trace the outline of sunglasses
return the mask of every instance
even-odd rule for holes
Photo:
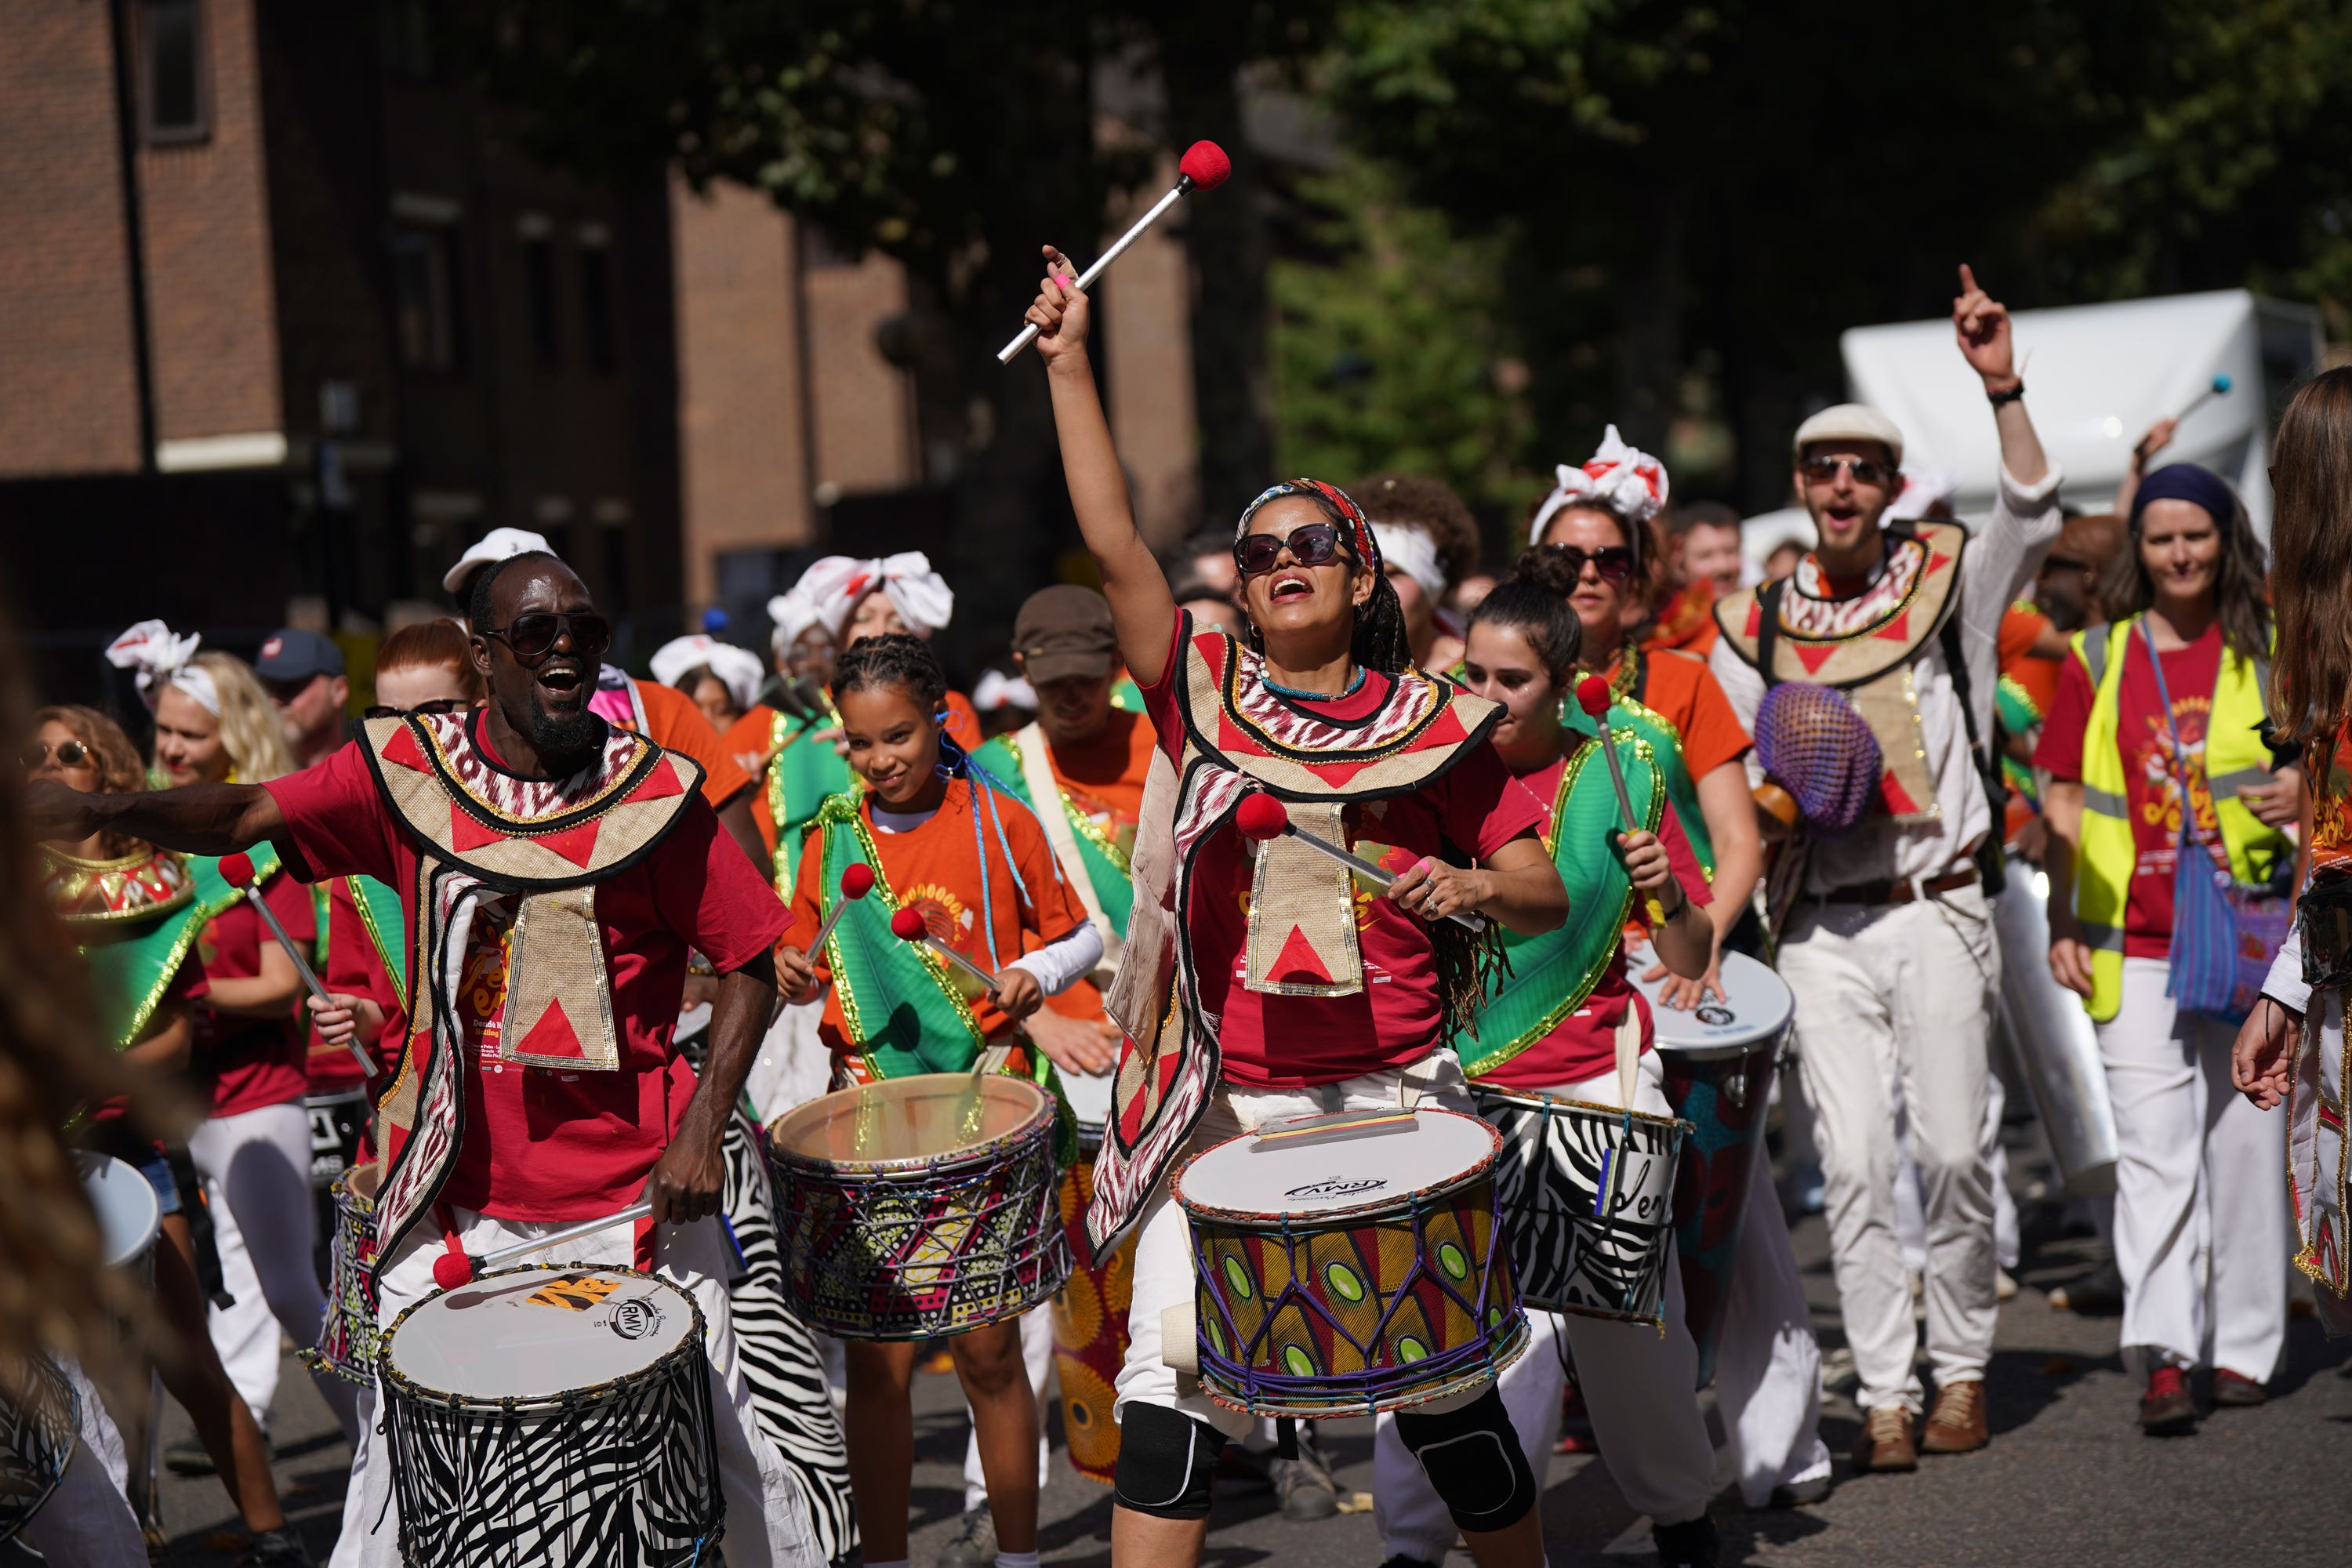
[[[67,768],[78,768],[93,762],[91,752],[80,741],[69,740],[51,747],[48,743],[37,741],[26,743],[20,754],[22,764],[28,772],[37,770],[47,763],[53,752],[58,765]]]
[[[532,612],[518,616],[504,629],[480,628],[481,635],[504,642],[519,660],[533,664],[553,654],[557,644],[568,632],[573,654],[583,661],[598,661],[612,645],[612,627],[607,619],[593,612],[572,614]]]
[[[1286,537],[1269,533],[1249,533],[1235,542],[1233,552],[1238,568],[1244,576],[1257,576],[1272,571],[1286,547],[1298,564],[1311,567],[1328,563],[1340,553],[1341,531],[1338,525],[1328,521],[1317,521],[1293,530]]]
[[[1612,583],[1624,581],[1631,574],[1634,565],[1634,556],[1631,548],[1623,545],[1604,547],[1590,552],[1578,546],[1549,542],[1542,548],[1555,552],[1568,568],[1572,578],[1580,578],[1588,562],[1602,580]]]
[[[1892,466],[1873,459],[1842,457],[1821,456],[1805,458],[1800,468],[1810,483],[1825,485],[1834,483],[1841,468],[1850,472],[1854,483],[1882,488],[1887,486],[1895,475]]]
[[[463,699],[436,699],[428,700],[408,709],[379,704],[369,706],[362,710],[362,718],[373,721],[392,718],[402,718],[410,714],[442,715],[456,714],[467,710],[468,705]]]

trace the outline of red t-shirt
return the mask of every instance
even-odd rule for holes
[[[1218,1021],[1223,1072],[1239,1084],[1283,1088],[1318,1086],[1412,1063],[1427,1054],[1439,1033],[1441,1013],[1434,951],[1425,924],[1358,882],[1354,900],[1364,984],[1357,994],[1331,997],[1286,996],[1249,991],[1243,984],[1252,864],[1229,829],[1200,848],[1192,908],[1185,916],[1205,1012]],[[1441,777],[1414,794],[1348,808],[1345,819],[1349,846],[1360,857],[1400,873],[1425,856],[1490,857],[1512,839],[1537,831],[1544,809],[1519,786],[1490,746],[1483,742],[1465,750]],[[1139,689],[1160,744],[1172,759],[1180,757],[1185,731],[1178,682],[1184,667],[1181,616],[1160,683]],[[1333,721],[1359,720],[1376,710],[1393,686],[1391,677],[1370,672],[1353,694],[1311,702],[1312,710]]]
[[[405,998],[384,964],[374,940],[362,919],[347,881],[339,878],[328,884],[329,952],[322,982],[331,993],[360,995],[374,1003],[385,1014],[385,1027],[372,1049],[383,1071],[394,1068],[405,1026]],[[324,1093],[364,1087],[364,1079],[347,1047],[327,1045],[314,1026],[309,1032],[308,1075],[314,1090]],[[399,940],[397,933],[386,931],[387,940]]]
[[[503,1010],[504,973],[467,969],[485,987],[467,986],[464,1131],[459,1153],[440,1195],[444,1201],[503,1219],[541,1223],[597,1217],[632,1203],[673,1135],[695,1084],[690,1068],[671,1048],[690,947],[705,953],[723,974],[763,954],[786,930],[790,917],[703,800],[695,800],[651,855],[595,886],[595,902],[621,1057],[615,1072],[572,1071],[498,1062],[493,1025]],[[286,820],[289,863],[309,879],[363,873],[399,888],[413,885],[417,854],[375,785],[361,746],[353,742],[317,766],[268,785]],[[473,949],[503,951],[504,921],[481,917],[470,935]],[[404,909],[405,941],[414,951],[416,910]],[[488,757],[488,744],[477,717],[473,734]]]
[[[208,1005],[195,1009],[192,1067],[199,1084],[209,1096],[211,1116],[220,1118],[302,1100],[308,1090],[306,1023],[298,1020],[300,992],[278,1019],[222,1015]],[[211,982],[258,976],[264,946],[277,942],[247,896],[209,921],[196,947]],[[317,921],[310,891],[292,876],[275,872],[263,882],[263,897],[297,945],[308,952],[317,935]]]
[[[154,1033],[154,1020],[185,1008],[210,992],[210,980],[196,947],[191,946],[160,998],[149,1023],[149,1034]],[[87,1113],[86,1120],[92,1123],[118,1121],[127,1114],[129,1097],[116,1095],[95,1103]],[[158,1143],[153,1146],[160,1151],[163,1145]]]
[[[2126,901],[2124,952],[2126,957],[2166,958],[2169,952],[2181,804],[2172,757],[2172,742],[2143,636],[2136,629],[2126,644],[2118,697],[2117,742],[2124,766],[2126,810],[2137,853]],[[2204,773],[2205,739],[2223,645],[2219,622],[2188,647],[2162,654],[2163,672],[2181,743],[2187,749],[2198,834],[2209,842],[2218,842],[2218,820]],[[2069,657],[2064,662],[2033,761],[2058,781],[2079,782],[2084,777],[2084,741],[2095,692],[2082,659]]]
[[[1480,1080],[1510,1089],[1538,1089],[1583,1081],[1611,1070],[1615,1061],[1615,1034],[1630,1006],[1637,1010],[1643,1051],[1652,1049],[1654,1035],[1649,1003],[1629,984],[1625,970],[1622,935],[1606,969],[1584,1002],[1544,1037]],[[1693,902],[1703,907],[1711,901],[1711,889],[1671,803],[1664,805],[1657,837],[1667,852],[1674,875]],[[1564,758],[1535,773],[1520,776],[1520,782],[1543,808],[1548,826],[1550,805],[1557,796]],[[1643,906],[1638,894],[1633,906],[1635,919],[1642,917]]]

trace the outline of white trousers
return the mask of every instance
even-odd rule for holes
[[[189,1152],[202,1178],[230,1306],[208,1309],[208,1330],[230,1381],[266,1431],[278,1380],[281,1331],[298,1349],[315,1345],[327,1304],[313,1259],[318,1217],[310,1175],[310,1142],[307,1111],[299,1100],[204,1121],[189,1138]],[[357,1443],[356,1388],[332,1374],[314,1373],[314,1380],[341,1425],[347,1442]]]
[[[723,1552],[730,1568],[824,1568],[805,1505],[783,1461],[756,1425],[748,1384],[738,1363],[727,1286],[732,1255],[716,1217],[688,1226],[659,1226],[655,1232],[656,1274],[693,1296],[704,1315],[724,1521]],[[355,1562],[366,1568],[400,1568],[397,1503],[393,1492],[389,1445],[379,1432],[364,1450],[365,1469],[354,1489],[362,1492],[357,1521],[362,1533],[356,1559],[347,1558],[339,1542],[335,1563]],[[431,1268],[445,1248],[429,1215],[404,1240],[396,1255],[379,1263],[379,1323],[388,1326],[405,1308],[436,1292]],[[456,1208],[457,1234],[466,1252],[478,1256],[564,1226],[508,1223]],[[624,1225],[562,1245],[561,1262],[630,1266],[633,1227]],[[354,1520],[348,1496],[345,1515],[347,1534]]]
[[[824,1095],[831,1089],[832,1057],[819,1032],[824,1007],[818,1004],[782,1006],[761,1044],[744,1089],[762,1124],[771,1123],[791,1109]]]
[[[2014,1198],[2008,1187],[2006,1152],[2000,1132],[2005,1114],[2005,1089],[1998,1071],[1988,1074],[1984,1141],[1992,1184],[1995,1257],[2001,1269],[2015,1270],[2021,1258],[2019,1221]],[[1924,1193],[1916,1162],[1912,1155],[1907,1115],[1898,1113],[1898,1175],[1895,1192],[1897,1228],[1906,1269],[1924,1274],[1926,1257]]]
[[[1972,886],[1902,905],[1800,904],[1780,952],[1780,973],[1793,992],[1803,1087],[1814,1113],[1835,1277],[1865,1410],[1896,1405],[1920,1411],[1925,1396],[1914,1365],[1918,1338],[1895,1223],[1897,1086],[1906,1108],[1925,1209],[1927,1330],[1931,1363],[1938,1386],[1982,1378],[1997,1316],[1991,1176],[1984,1148],[1990,1034],[2000,967],[1988,900]]]
[[[1715,1384],[1728,1455],[1744,1500],[1750,1508],[1764,1506],[1776,1488],[1829,1476],[1832,1458],[1819,1435],[1820,1352],[1763,1140],[1758,1140],[1743,1229],[1717,1326]]]
[[[1050,1447],[1046,1431],[1047,1395],[1055,1368],[1053,1304],[1050,1300],[1023,1315],[1019,1322],[1021,1352],[1038,1412],[1039,1484],[1041,1490],[1050,1479]],[[987,1501],[987,1489],[975,1429],[969,1434],[964,1466],[966,1511],[976,1508]]]
[[[148,1568],[142,1532],[125,1494],[129,1462],[121,1433],[102,1403],[98,1390],[78,1365],[67,1362],[61,1367],[80,1398],[80,1421],[77,1445],[58,1488],[14,1537],[61,1568]],[[0,1546],[0,1561],[16,1561]]]
[[[1712,1489],[1714,1454],[1696,1394],[1697,1352],[1685,1326],[1678,1266],[1671,1247],[1665,1258],[1664,1327],[1528,1310],[1528,1347],[1499,1377],[1502,1397],[1540,1493],[1558,1432],[1565,1384],[1563,1340],[1597,1435],[1603,1461],[1630,1506],[1661,1522],[1682,1522],[1704,1513]],[[1393,1415],[1382,1414],[1375,1423],[1374,1514],[1386,1553],[1444,1563],[1458,1531],[1453,1519],[1397,1431]],[[1669,1115],[1659,1059],[1653,1051],[1643,1056],[1633,1109],[1659,1116]],[[1616,1104],[1620,1096],[1614,1067],[1598,1078],[1544,1090],[1561,1097]]]
[[[2096,1030],[2116,1119],[2118,1150],[2114,1246],[2125,1295],[2121,1343],[2137,1364],[2211,1365],[2265,1382],[2277,1368],[2284,1344],[2290,1237],[2284,1117],[2257,1110],[2231,1086],[2231,1055],[2237,1029],[2221,1021],[2179,1011],[2166,993],[2168,963],[2160,959],[2126,958],[2118,1015]]]

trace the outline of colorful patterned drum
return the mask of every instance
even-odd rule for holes
[[[1685,1300],[1685,1319],[1697,1346],[1700,1386],[1711,1381],[1725,1296],[1729,1289],[1764,1128],[1769,1087],[1793,1015],[1793,995],[1773,970],[1744,953],[1724,952],[1719,972],[1727,998],[1685,1012],[1656,1005],[1657,985],[1634,982],[1651,999],[1666,1099],[1694,1129],[1677,1173],[1675,1193],[1676,1256]],[[1636,976],[1650,966],[1647,953],[1629,957],[1628,971]]]
[[[1199,1377],[1218,1403],[1259,1415],[1310,1418],[1375,1414],[1472,1390],[1491,1380],[1523,1351],[1528,1335],[1496,1207],[1494,1175],[1499,1137],[1476,1118],[1424,1108],[1414,1111],[1296,1119],[1224,1142],[1194,1156],[1179,1170],[1172,1191],[1188,1215],[1194,1255]]]
[[[400,1553],[413,1568],[496,1568],[525,1563],[585,1568],[681,1568],[713,1562],[722,1515],[703,1315],[694,1299],[669,1283],[622,1267],[524,1268],[491,1272],[455,1290],[436,1292],[403,1311],[383,1333],[377,1362],[398,1512]]]
[[[1678,1119],[1479,1086],[1473,1089],[1480,1115],[1498,1129],[1503,1147],[1495,1175],[1523,1297],[1528,1306],[1605,1319],[1661,1323],[1675,1167],[1689,1124]]]
[[[1073,1255],[1059,1215],[1055,1100],[1031,1081],[997,1074],[980,1079],[977,1104],[967,1100],[973,1078],[962,1073],[917,1075],[853,1086],[801,1106],[780,1119],[769,1133],[784,1240],[785,1284],[795,1308],[811,1325],[843,1338],[910,1341],[965,1331],[1024,1312],[1062,1289]]]
[[[1129,1312],[1132,1293],[1136,1237],[1129,1233],[1100,1265],[1087,1264],[1091,1243],[1085,1231],[1085,1215],[1093,1196],[1094,1144],[1088,1144],[1060,1186],[1061,1216],[1076,1263],[1054,1305],[1055,1354],[1069,1464],[1080,1475],[1106,1485],[1114,1483],[1120,1431],[1113,1418],[1114,1384],[1129,1347]]]
[[[373,1210],[383,1171],[379,1165],[357,1166],[338,1179],[331,1188],[337,1220],[331,1246],[331,1289],[317,1346],[303,1352],[300,1358],[315,1370],[325,1370],[362,1385],[373,1384],[378,1339],[374,1268],[377,1246]]]

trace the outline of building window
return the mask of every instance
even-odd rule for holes
[[[580,285],[586,360],[593,370],[608,374],[618,368],[614,321],[609,249],[602,245],[584,246],[581,252]]]
[[[397,226],[393,237],[396,322],[402,363],[410,369],[449,372],[460,369],[463,351],[456,261],[457,229],[441,226]]]
[[[142,135],[149,145],[200,142],[209,136],[209,108],[200,0],[143,0],[137,30]]]
[[[528,319],[534,360],[541,369],[555,369],[562,362],[556,289],[556,263],[553,239],[543,235],[526,239],[523,247]]]

